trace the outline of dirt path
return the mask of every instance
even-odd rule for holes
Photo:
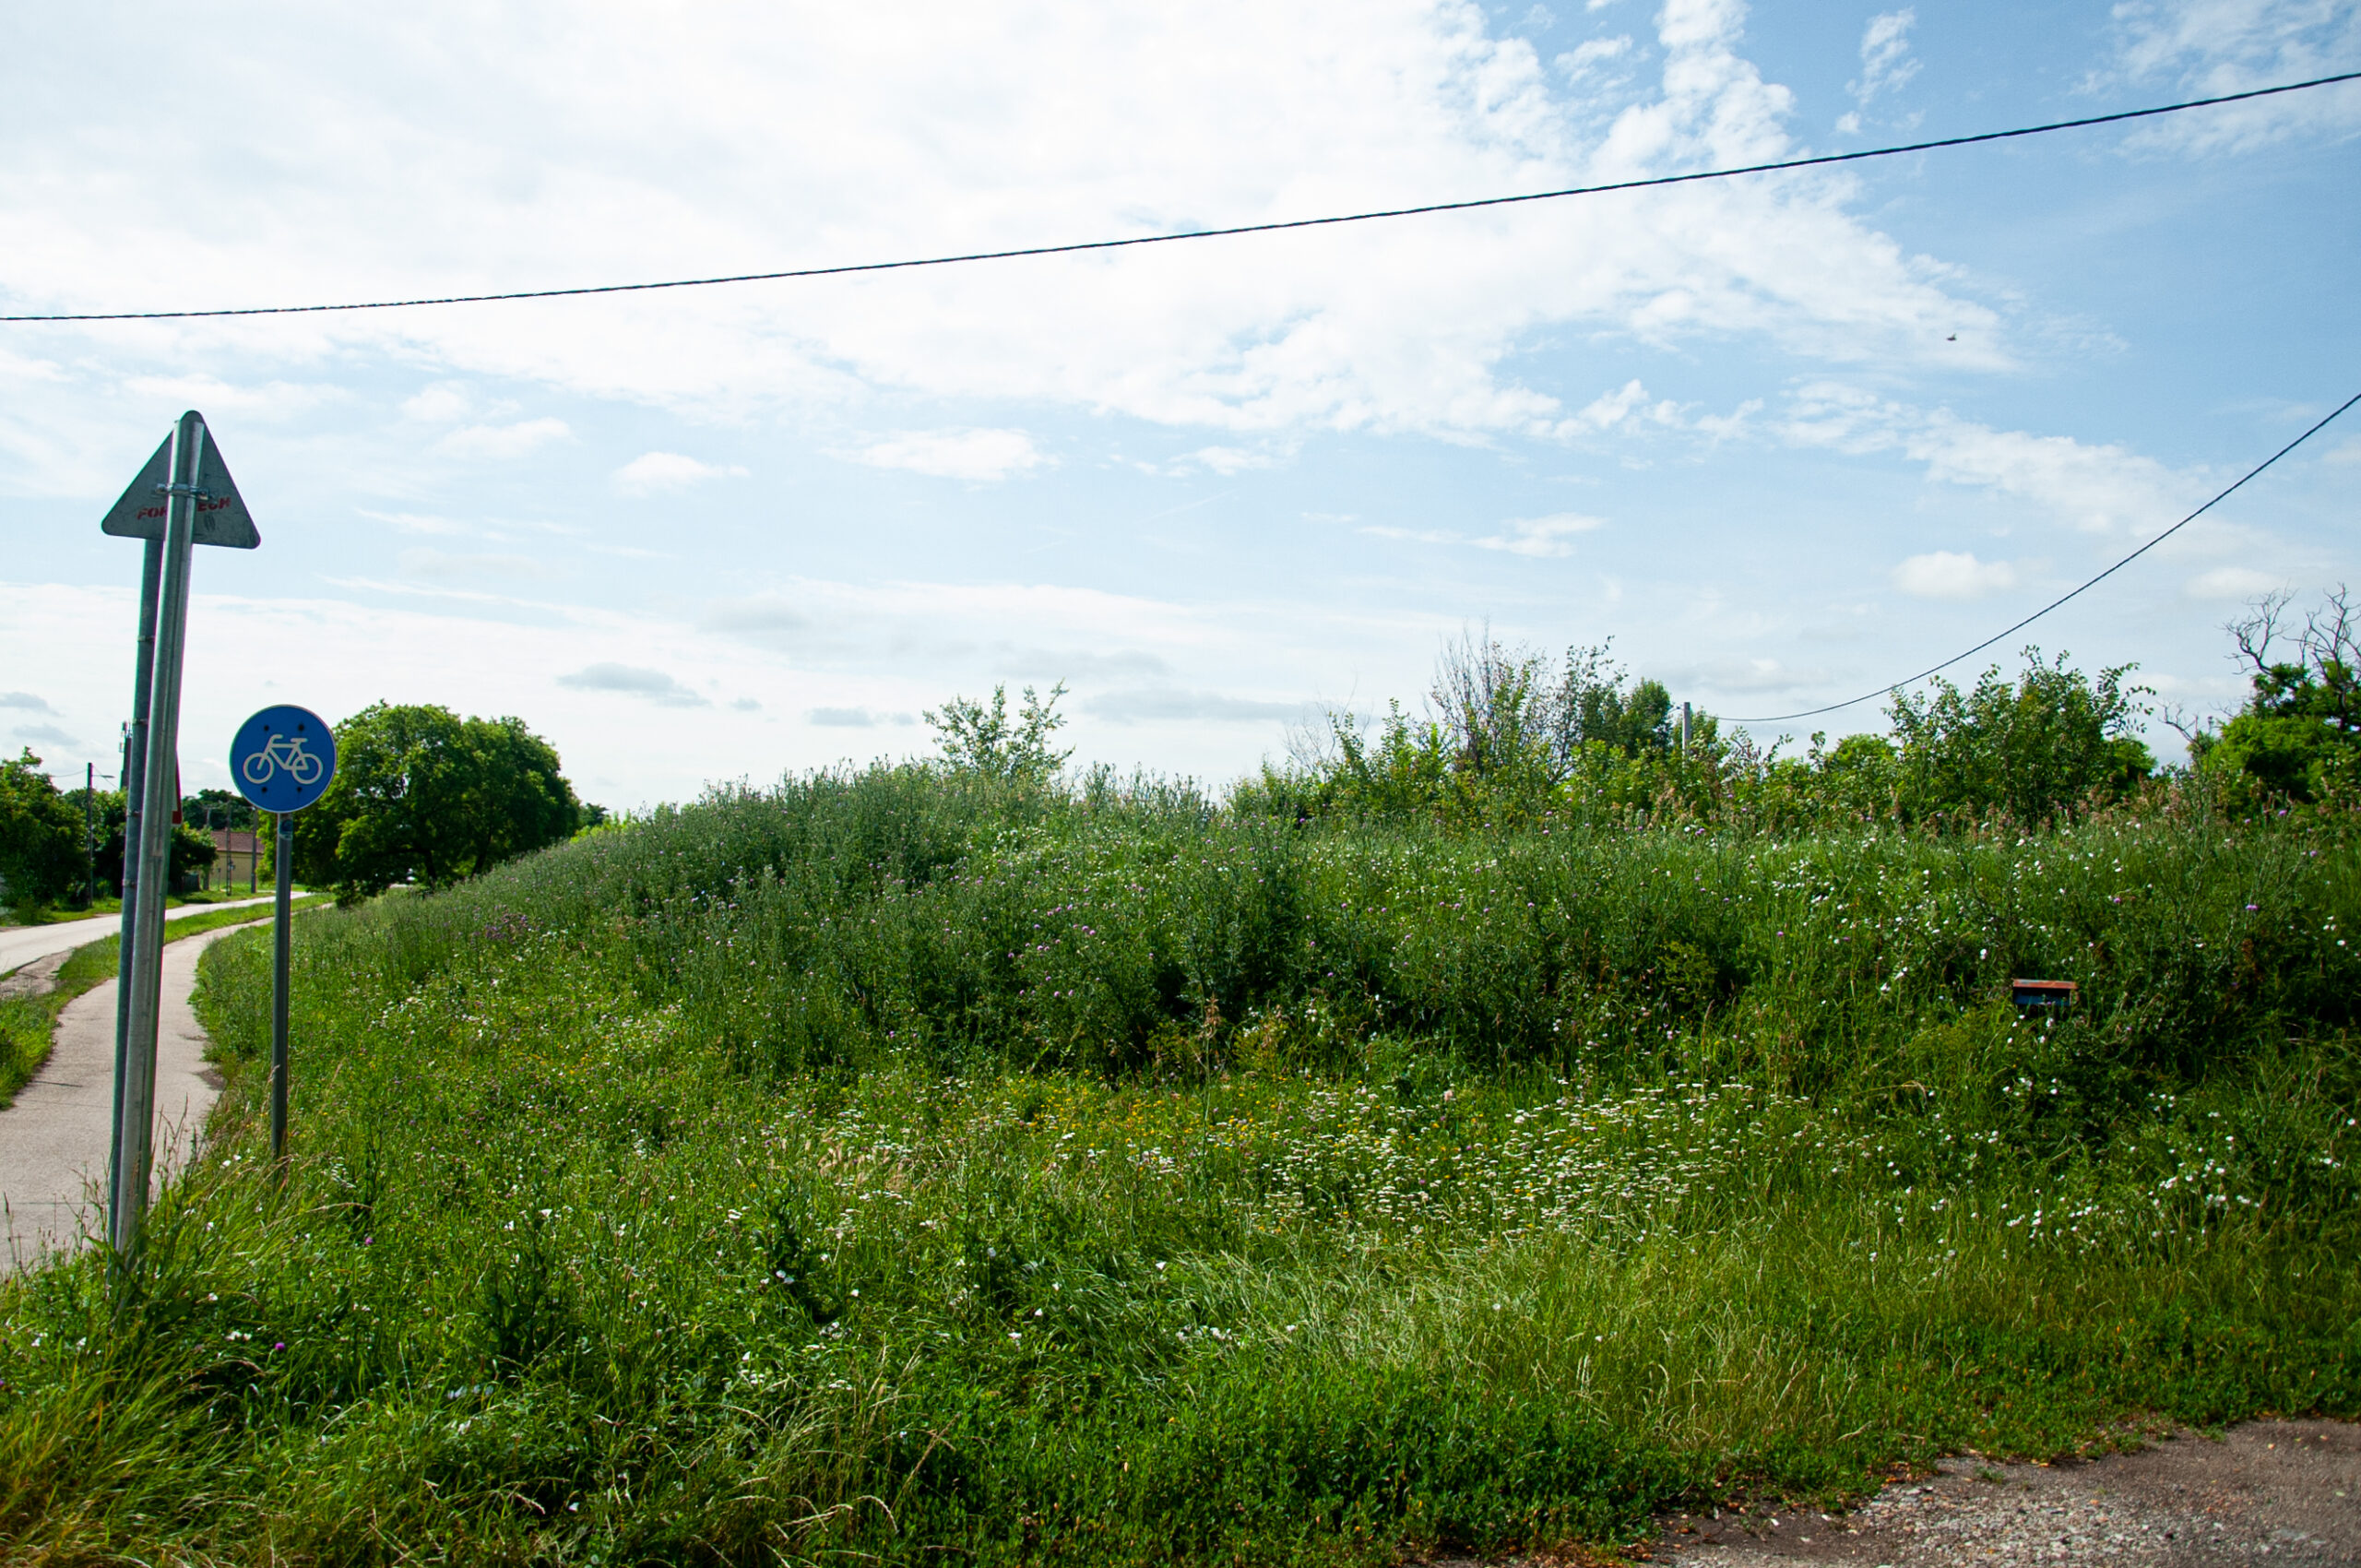
[[[0,1275],[30,1263],[44,1251],[75,1246],[94,1220],[92,1184],[103,1184],[109,1155],[116,986],[111,980],[69,1003],[59,1016],[51,1055],[0,1117]],[[160,1184],[188,1148],[213,1104],[222,1080],[203,1058],[209,1042],[189,1005],[199,955],[211,942],[243,926],[223,927],[166,944],[163,952],[154,1139]]]
[[[1761,1568],[1811,1562],[1908,1568],[2107,1563],[2166,1568],[2234,1562],[2361,1563],[2361,1426],[2324,1421],[2256,1422],[2233,1429],[2217,1441],[2188,1433],[2136,1453],[2082,1462],[2004,1465],[1970,1458],[1945,1460],[1932,1478],[1893,1484],[1851,1515],[1832,1516],[1812,1511],[1670,1519],[1655,1557],[1691,1568]]]

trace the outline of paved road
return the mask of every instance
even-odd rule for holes
[[[115,984],[111,980],[70,1003],[61,1013],[50,1058],[0,1116],[0,1275],[50,1249],[69,1246],[95,1221],[89,1200],[93,1182],[103,1184],[110,1149]],[[203,1058],[209,1042],[188,1005],[199,954],[210,943],[243,925],[201,933],[164,946],[154,1139],[160,1183],[177,1164],[214,1103],[221,1080]]]
[[[120,915],[111,914],[94,918],[38,926],[0,928],[0,975],[53,953],[65,951],[120,932]],[[250,898],[197,905],[185,905],[164,911],[167,921],[187,918],[219,909],[270,903],[275,895],[264,895]]]

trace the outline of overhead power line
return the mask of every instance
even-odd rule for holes
[[[1335,215],[1118,238],[892,260],[662,280],[344,303],[198,309],[0,315],[0,323],[53,323],[185,319],[358,312],[651,291],[871,273],[1093,252],[1308,229],[1509,206],[1830,166],[2141,120],[2361,80],[2361,72],[2350,72],[2277,86],[2135,110],[1868,149],[1544,191]]]
[[[2193,511],[2101,572],[2026,617],[1961,653],[1908,677],[1845,701],[1787,714],[1726,719],[1730,723],[1753,724],[1783,722],[1829,714],[1892,694],[1973,657],[2043,618],[2133,562],[2206,513],[2284,457],[2361,400],[2361,392],[2356,394]]]

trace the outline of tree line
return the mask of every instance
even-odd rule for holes
[[[398,885],[443,887],[605,821],[604,809],[579,802],[553,748],[517,718],[461,718],[444,707],[378,703],[336,725],[338,771],[320,802],[295,816],[293,874],[303,884],[362,897]],[[90,834],[85,832],[85,789],[58,790],[29,747],[14,761],[0,760],[0,898],[22,908],[71,900],[94,879],[102,894],[120,896],[126,805],[122,790],[89,791]],[[267,864],[274,848],[269,818],[231,791],[209,788],[184,800],[172,839],[171,868],[174,891],[185,891],[217,854],[208,828],[256,832]]]
[[[1494,826],[1530,822],[1719,823],[1792,832],[1852,820],[1941,828],[2005,822],[2028,826],[2127,800],[2160,773],[2137,725],[2153,712],[2130,664],[2088,672],[2030,647],[2015,678],[1992,666],[1964,689],[1941,677],[1891,700],[1884,734],[1815,735],[1792,756],[1698,714],[1680,742],[1670,689],[1618,664],[1608,644],[1572,647],[1560,659],[1473,635],[1445,646],[1420,712],[1393,701],[1381,715],[1335,709],[1291,753],[1232,789],[1232,810],[1310,819],[1407,814]],[[336,726],[339,770],[322,801],[295,818],[295,876],[355,898],[402,885],[444,887],[606,822],[604,809],[579,801],[552,745],[517,718],[462,718],[442,706],[375,704]],[[2267,597],[2225,628],[2248,678],[2246,702],[2214,722],[2163,714],[2188,742],[2187,778],[2215,791],[2226,807],[2361,805],[2361,626],[2342,587],[2298,618],[2287,595]],[[0,764],[0,899],[32,906],[68,897],[93,871],[101,888],[119,888],[123,852],[123,792],[92,793],[93,843],[86,847],[83,790],[58,790],[31,750]],[[929,713],[945,772],[1025,787],[1054,788],[1072,753],[1055,745],[1062,683],[1043,695],[1027,686],[1014,715],[1002,686],[988,704],[959,697]],[[210,789],[185,800],[171,853],[176,886],[215,858],[204,826],[269,831],[242,797]]]
[[[1846,820],[1940,827],[2007,822],[2028,826],[2128,800],[2161,772],[2138,727],[2153,711],[2130,664],[2088,672],[2029,647],[2013,679],[1993,665],[1964,688],[1940,677],[1890,700],[1885,732],[1811,737],[1798,755],[1764,746],[1700,713],[1680,743],[1673,695],[1659,680],[1632,677],[1604,645],[1573,647],[1560,659],[1473,635],[1445,646],[1421,711],[1393,701],[1381,715],[1334,709],[1278,763],[1239,789],[1238,804],[1309,818],[1411,814],[1496,826],[1539,820],[1734,824],[1797,831]],[[2207,723],[2165,715],[2187,738],[2189,764],[2176,772],[2238,810],[2264,803],[2361,805],[2361,660],[2348,595],[2341,588],[2297,624],[2284,595],[2261,601],[2226,628],[2248,673],[2248,697],[2237,710]]]

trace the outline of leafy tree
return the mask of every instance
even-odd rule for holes
[[[1429,700],[1433,720],[1453,748],[1452,769],[1459,775],[1554,787],[1589,762],[1595,767],[1605,756],[1667,753],[1673,743],[1672,698],[1661,683],[1644,678],[1624,689],[1628,672],[1610,658],[1611,642],[1569,647],[1562,668],[1553,672],[1544,656],[1528,648],[1507,648],[1488,635],[1444,645]]]
[[[0,882],[9,901],[19,904],[44,904],[65,894],[83,873],[82,825],[79,813],[62,796],[42,767],[42,759],[26,748],[15,761],[0,760]]]
[[[1068,688],[1061,681],[1042,698],[1030,684],[1024,688],[1022,712],[1014,719],[1008,715],[1005,685],[996,685],[990,707],[955,695],[940,710],[927,709],[922,717],[936,731],[945,765],[954,771],[996,780],[1034,785],[1047,783],[1072,755],[1072,749],[1055,750],[1051,737],[1067,720],[1054,707]]]
[[[2207,773],[2303,802],[2319,800],[2361,788],[2361,627],[2355,624],[2347,590],[2341,587],[2291,635],[2283,623],[2291,597],[2276,594],[2256,602],[2251,615],[2228,626],[2242,659],[2252,667],[2249,702],[2217,734],[2188,731],[2193,760]],[[2279,656],[2282,649],[2294,652],[2292,660]]]
[[[516,718],[463,719],[440,706],[378,703],[337,726],[338,773],[319,802],[295,817],[296,873],[307,882],[335,885],[346,896],[368,896],[399,883],[445,886],[504,861],[571,837],[583,813],[553,749]]]
[[[2027,647],[2022,680],[2012,683],[1991,666],[1968,693],[1938,677],[1924,695],[1898,694],[1889,714],[1899,750],[1899,790],[1906,814],[1979,814],[1999,808],[2029,824],[2069,809],[2093,794],[2118,796],[2153,771],[2153,758],[2131,731],[2144,689],[2122,684],[2132,665],[2104,669],[2095,683],[2084,671],[2068,668],[2064,653],[2046,665],[2037,647]]]
[[[1566,806],[1576,798],[1617,809],[1681,790],[1693,771],[1673,758],[1672,698],[1660,682],[1630,679],[1604,645],[1570,647],[1560,668],[1535,649],[1505,647],[1488,636],[1465,636],[1441,649],[1424,718],[1411,716],[1393,702],[1371,733],[1363,719],[1345,709],[1329,713],[1325,736],[1299,740],[1294,760],[1309,789],[1301,791],[1267,769],[1257,798],[1299,802],[1295,811],[1439,812],[1454,818],[1504,822]],[[1703,720],[1691,734],[1703,756],[1717,746],[1712,720]]]
[[[218,828],[230,831],[249,832],[256,830],[260,814],[251,802],[231,790],[209,787],[183,800],[181,808],[184,823],[201,829]]]

